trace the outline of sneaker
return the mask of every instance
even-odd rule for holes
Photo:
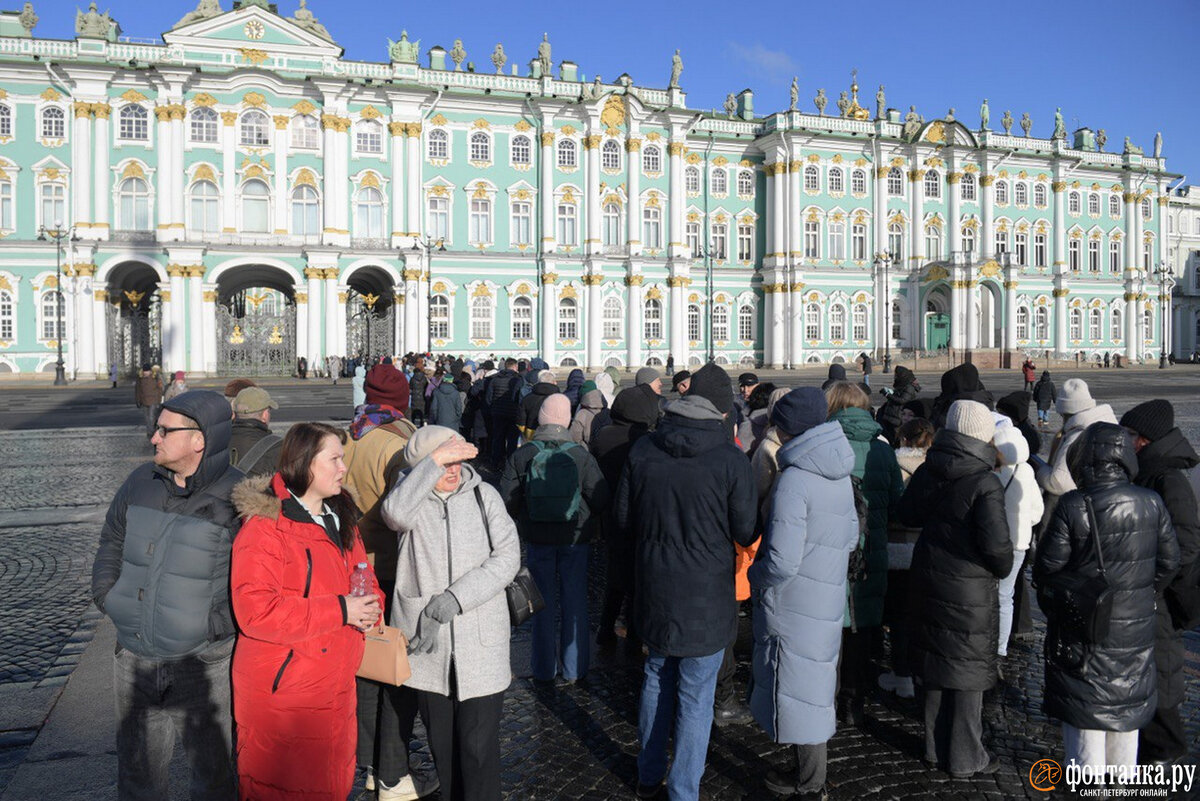
[[[382,781],[377,782],[377,801],[416,801],[421,797],[417,792],[412,775],[410,774],[400,778],[395,786],[389,787]]]
[[[719,727],[724,727],[730,725],[740,725],[747,724],[753,721],[753,716],[748,707],[736,700],[732,700],[714,708],[713,717],[713,724]]]
[[[372,766],[366,768],[365,789],[368,791],[374,791],[376,788],[376,782]]]
[[[891,672],[879,675],[877,682],[879,687],[886,691],[896,693],[898,697],[905,698],[913,698],[915,694],[913,682],[911,676],[904,677],[898,676]]]
[[[999,758],[993,754],[989,754],[989,759],[986,765],[978,770],[964,773],[950,771],[950,775],[954,778],[959,779],[967,779],[977,775],[988,775],[995,774],[999,768]]]

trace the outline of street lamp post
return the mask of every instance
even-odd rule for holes
[[[1159,296],[1160,316],[1160,354],[1159,369],[1165,369],[1169,366],[1166,348],[1167,324],[1167,291],[1172,282],[1173,269],[1167,262],[1162,261],[1154,273],[1159,283],[1160,292]]]
[[[883,331],[885,347],[882,372],[886,374],[891,372],[890,342],[891,338],[891,309],[892,305],[890,293],[890,267],[893,257],[892,253],[885,251],[877,255],[877,262],[880,262],[883,270]]]
[[[427,257],[427,263],[426,268],[428,276],[426,291],[426,353],[432,353],[432,255],[435,244],[437,252],[444,253],[446,249],[444,243],[444,238],[425,237],[424,239],[416,239],[411,249],[412,253],[420,253],[423,247]]]
[[[65,375],[65,369],[62,342],[65,324],[63,319],[66,307],[62,286],[62,274],[61,267],[63,240],[68,239],[73,242],[78,240],[75,234],[75,226],[64,229],[62,219],[55,220],[55,227],[49,230],[43,225],[39,230],[38,241],[47,241],[47,237],[54,239],[56,251],[56,331],[57,357],[54,382],[54,386],[65,386],[67,382]]]

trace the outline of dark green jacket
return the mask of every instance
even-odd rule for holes
[[[869,508],[868,536],[864,548],[867,565],[867,576],[863,581],[850,584],[847,592],[854,595],[855,624],[858,628],[881,626],[888,568],[887,545],[888,518],[904,491],[903,478],[893,450],[886,441],[879,439],[881,428],[865,409],[847,408],[836,413],[830,418],[840,424],[855,454],[855,464],[851,475],[862,480],[862,489]],[[843,626],[851,626],[849,596]]]

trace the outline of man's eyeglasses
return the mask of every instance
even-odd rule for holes
[[[161,437],[164,437],[170,433],[178,431],[199,431],[200,429],[196,427],[166,427],[159,425],[154,428],[154,432]]]

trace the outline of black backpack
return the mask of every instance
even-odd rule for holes
[[[850,479],[853,492],[855,510],[858,518],[858,540],[855,547],[850,553],[847,568],[847,581],[850,586],[849,603],[851,630],[857,633],[853,585],[864,581],[867,576],[867,563],[865,553],[865,545],[869,532],[869,507],[864,493],[862,489],[862,479],[851,475]]]

